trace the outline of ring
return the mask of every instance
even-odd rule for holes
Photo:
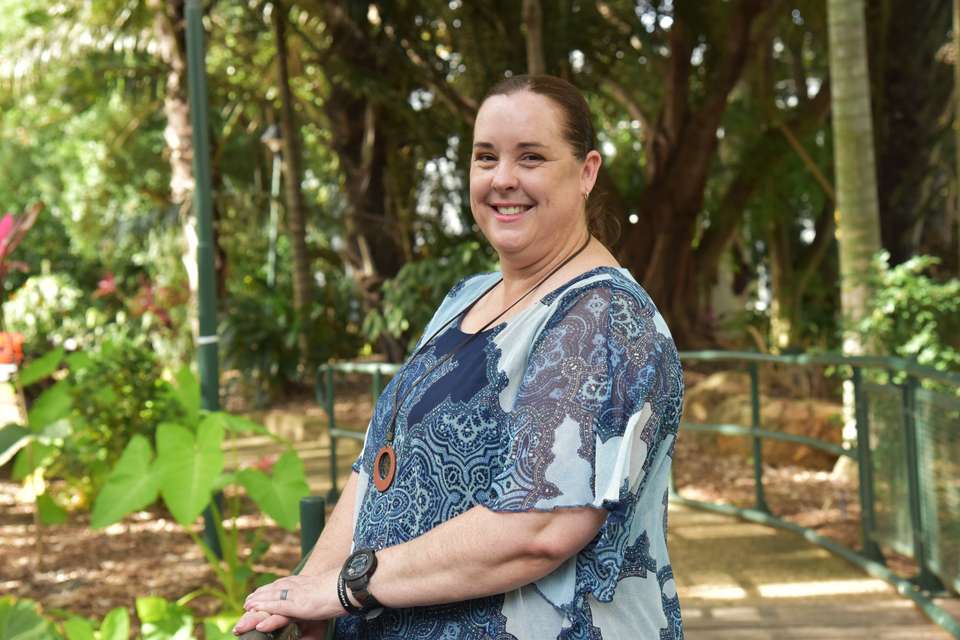
[[[286,589],[282,589],[280,595],[280,600],[286,600],[288,595],[288,590]]]

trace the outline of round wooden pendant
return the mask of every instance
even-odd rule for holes
[[[377,489],[381,492],[388,490],[392,483],[395,475],[397,463],[395,451],[391,444],[387,444],[380,449],[375,458],[373,466],[373,481]]]

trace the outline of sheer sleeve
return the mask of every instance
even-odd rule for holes
[[[679,361],[673,341],[651,301],[641,289],[626,290],[603,284],[568,292],[534,342],[510,414],[508,453],[504,467],[498,471],[487,507],[499,511],[548,510],[565,507],[589,506],[606,509],[620,517],[642,491],[645,479],[667,432],[676,433],[682,389]]]

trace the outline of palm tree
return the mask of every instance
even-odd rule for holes
[[[865,352],[864,340],[852,329],[867,313],[870,296],[868,277],[873,257],[881,248],[873,134],[866,43],[866,30],[863,0],[828,0],[828,24],[836,194],[836,210],[835,215],[841,277],[841,306],[844,316],[843,352],[848,355],[859,355]],[[852,385],[846,384],[844,391],[844,440],[850,444],[856,437],[856,424],[853,414]]]

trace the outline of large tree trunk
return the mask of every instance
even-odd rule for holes
[[[892,265],[899,264],[919,253],[938,255],[949,266],[955,266],[955,245],[951,243],[950,205],[942,187],[954,174],[944,153],[948,144],[948,136],[944,135],[944,124],[949,118],[952,88],[950,67],[940,54],[950,27],[950,6],[946,2],[917,3],[907,0],[885,0],[871,3],[866,12],[870,66],[881,238],[883,248],[890,253]]]
[[[370,97],[342,78],[331,77],[330,95],[324,102],[324,110],[330,123],[331,145],[337,154],[344,181],[344,192],[348,205],[345,212],[346,242],[344,257],[358,286],[364,311],[380,308],[382,300],[381,283],[397,273],[410,253],[409,225],[402,218],[402,212],[393,204],[399,199],[390,193],[387,182],[388,157],[400,151],[389,136],[403,136],[386,119],[389,114]],[[333,2],[323,4],[331,41],[331,48],[344,68],[360,70],[372,76],[390,74],[385,61],[391,55],[378,50],[377,37],[364,30],[368,27],[355,22],[344,8]],[[385,333],[381,338],[380,348],[392,362],[402,359],[405,350],[401,342]]]
[[[828,0],[828,24],[830,71],[833,88],[832,113],[837,202],[836,219],[840,269],[841,306],[844,318],[843,353],[850,355],[864,354],[866,345],[854,327],[868,312],[870,291],[868,280],[872,258],[881,248],[868,68],[863,0]],[[844,384],[844,418],[843,437],[848,446],[854,446],[857,432],[852,383]],[[834,472],[850,477],[854,471],[849,462],[839,463]]]
[[[287,228],[293,253],[293,307],[298,326],[299,366],[302,374],[306,372],[311,352],[310,335],[310,312],[313,299],[312,275],[306,241],[306,211],[301,186],[301,160],[299,138],[299,130],[296,126],[293,103],[294,99],[290,87],[287,62],[288,52],[285,32],[287,17],[285,3],[277,1],[272,10],[272,22],[277,51],[276,63],[277,81],[280,97],[280,125],[283,142],[284,183],[287,208]]]
[[[868,308],[870,291],[867,281],[873,256],[880,250],[879,210],[875,166],[863,0],[829,0],[830,73],[833,85],[832,111],[837,203],[836,219],[841,271],[842,308],[849,327],[864,317]],[[844,353],[862,354],[864,345],[854,332],[846,331],[844,343]]]
[[[525,29],[525,34],[527,58],[527,73],[531,75],[537,75],[546,73],[546,67],[543,46],[543,18],[540,0],[523,0],[523,21]]]
[[[645,146],[647,187],[637,211],[639,223],[626,226],[616,251],[620,261],[638,277],[666,317],[677,342],[685,347],[697,346],[704,335],[706,318],[704,300],[707,288],[705,274],[698,263],[693,241],[702,207],[709,169],[717,148],[717,131],[727,107],[728,97],[743,73],[752,44],[751,31],[756,20],[770,6],[760,2],[740,2],[732,11],[723,51],[718,53],[718,63],[707,80],[708,89],[703,100],[695,101],[690,98],[691,54],[696,43],[694,35],[679,13],[669,33],[670,60],[663,101],[658,118],[650,126]]]

